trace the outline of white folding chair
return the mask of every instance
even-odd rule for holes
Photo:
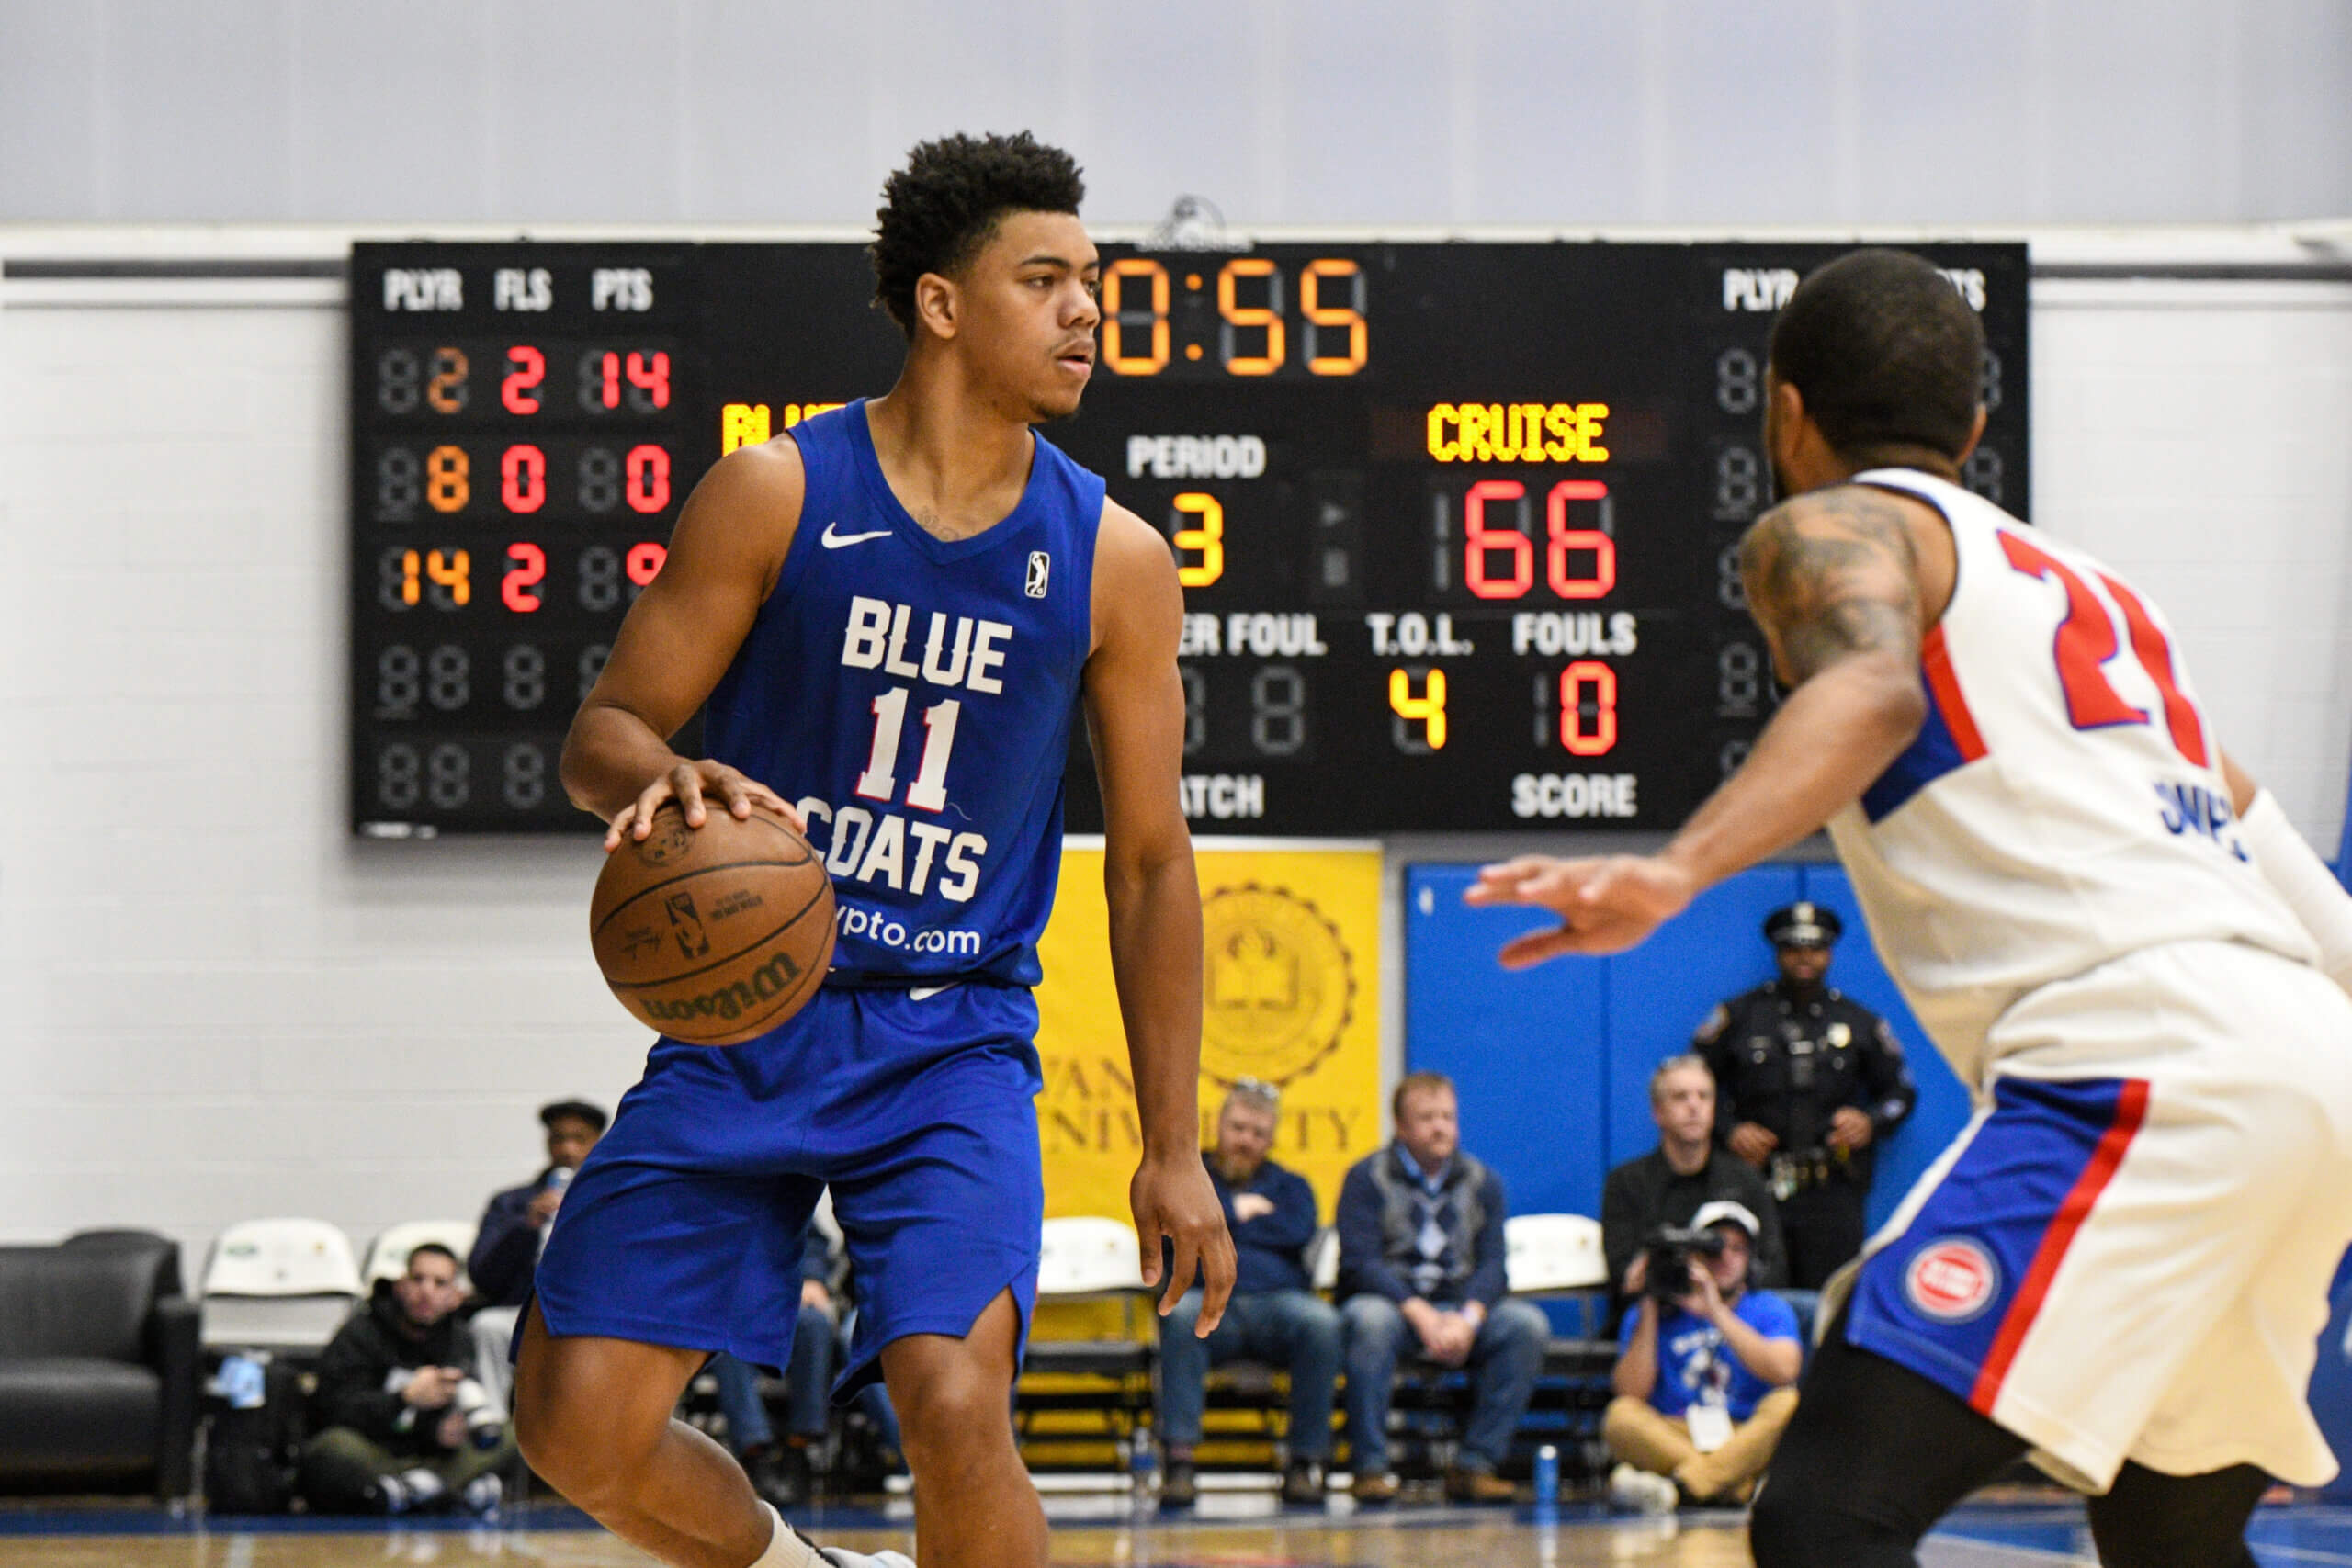
[[[1606,1286],[1608,1276],[1600,1223],[1587,1216],[1566,1213],[1513,1215],[1505,1221],[1506,1282],[1513,1294],[1535,1294],[1579,1291]]]
[[[1040,1298],[1074,1299],[1114,1296],[1144,1289],[1136,1232],[1124,1221],[1101,1216],[1074,1216],[1045,1220],[1042,1227],[1038,1288]]]
[[[216,1240],[207,1264],[202,1289],[201,1317],[203,1344],[213,1348],[257,1348],[296,1354],[318,1351],[333,1337],[365,1292],[348,1237],[331,1223],[301,1218],[248,1220],[231,1226]]]
[[[438,1244],[453,1253],[458,1263],[458,1284],[469,1293],[472,1286],[464,1268],[479,1229],[474,1222],[463,1220],[406,1221],[389,1227],[375,1238],[361,1272],[364,1288],[371,1291],[378,1282],[400,1279],[405,1273],[409,1256],[419,1245]]]
[[[1039,1303],[1114,1301],[1121,1304],[1123,1333],[1116,1338],[1064,1339],[1033,1335],[1026,1348],[1026,1371],[1047,1375],[1046,1384],[1023,1389],[1016,1403],[1016,1427],[1028,1433],[1029,1416],[1042,1410],[1089,1412],[1100,1417],[1124,1467],[1151,1398],[1151,1371],[1155,1348],[1137,1336],[1135,1304],[1145,1292],[1136,1232],[1125,1221],[1101,1216],[1073,1216],[1046,1220],[1042,1226],[1038,1289]]]

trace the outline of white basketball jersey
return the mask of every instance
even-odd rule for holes
[[[2212,736],[2160,612],[2100,564],[1956,486],[1914,470],[1863,472],[1855,480],[1912,495],[1934,506],[1949,523],[1959,561],[1952,600],[1921,649],[1929,712],[1919,736],[1859,801],[1829,824],[1883,961],[1962,1083],[1982,1083],[1986,1028],[2023,993],[2155,944],[2199,940],[2242,941],[2309,964],[2316,955],[2301,923],[2263,877],[2241,840]]]

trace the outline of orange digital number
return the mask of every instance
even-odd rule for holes
[[[1426,726],[1426,743],[1430,750],[1443,750],[1447,740],[1447,679],[1442,669],[1429,670],[1425,691],[1419,696],[1413,695],[1411,676],[1406,669],[1391,668],[1388,683],[1389,703],[1393,712],[1399,719],[1423,722]]]
[[[1180,584],[1186,588],[1210,586],[1221,578],[1224,562],[1222,504],[1205,492],[1186,492],[1176,495],[1171,502],[1178,525],[1173,535],[1173,545],[1180,553],[1179,570]],[[1198,552],[1198,562],[1186,565],[1181,558],[1181,552]],[[1192,527],[1182,526],[1187,516],[1197,520]]]
[[[1218,276],[1218,305],[1223,322],[1220,333],[1220,358],[1228,373],[1238,376],[1272,375],[1286,359],[1286,343],[1282,315],[1283,301],[1282,278],[1272,258],[1238,257],[1227,263]],[[1240,305],[1237,299],[1238,280],[1260,277],[1267,279],[1267,304],[1263,307]],[[1261,330],[1265,333],[1261,355],[1249,355],[1237,353],[1237,334],[1243,330]]]
[[[435,350],[432,374],[425,397],[431,407],[443,414],[454,414],[465,408],[468,399],[469,363],[465,353],[454,347],[441,347]]]
[[[436,602],[446,600],[447,607],[462,608],[470,601],[469,552],[460,548],[446,551],[436,549],[427,553],[425,563],[426,577],[445,593],[436,597]]]
[[[1361,371],[1368,356],[1368,325],[1365,316],[1365,281],[1358,263],[1348,259],[1322,258],[1309,263],[1301,280],[1302,311],[1307,321],[1303,335],[1308,370],[1317,376],[1349,376]],[[1349,305],[1326,305],[1321,297],[1325,281],[1346,280]],[[1346,333],[1346,352],[1337,355],[1323,353],[1320,333],[1326,329],[1341,329]]]
[[[1113,262],[1103,280],[1102,318],[1102,354],[1104,365],[1122,376],[1148,376],[1159,373],[1169,361],[1170,350],[1170,289],[1169,275],[1161,265],[1141,257],[1127,257]],[[1129,309],[1125,303],[1125,281],[1130,278],[1149,280],[1149,309]],[[1148,329],[1149,353],[1140,355],[1125,353],[1126,329]]]
[[[435,447],[427,458],[426,470],[427,476],[426,497],[429,504],[436,511],[447,513],[462,510],[469,501],[469,459],[462,448],[449,444]]]

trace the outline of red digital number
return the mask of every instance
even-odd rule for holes
[[[503,404],[512,414],[526,415],[536,413],[541,406],[541,394],[537,389],[544,380],[545,360],[539,350],[527,345],[514,345],[507,351],[507,372],[503,381],[501,393]]]
[[[506,553],[509,563],[502,582],[502,599],[506,607],[518,613],[532,613],[540,608],[542,600],[531,588],[546,577],[546,556],[541,547],[526,542],[517,542],[508,547]]]
[[[630,508],[641,513],[655,513],[669,506],[671,496],[671,460],[664,447],[648,443],[632,448],[626,458],[626,498]]]
[[[1567,665],[1559,677],[1559,733],[1564,749],[1579,757],[1600,756],[1612,749],[1618,739],[1617,704],[1618,683],[1613,668],[1596,660],[1579,660]],[[1584,710],[1589,700],[1594,710],[1589,723]]]
[[[1533,542],[1516,529],[1487,527],[1485,511],[1489,501],[1518,501],[1525,496],[1525,486],[1517,480],[1481,480],[1470,486],[1464,504],[1465,557],[1465,582],[1474,595],[1485,600],[1510,600],[1523,597],[1533,584]],[[1488,556],[1495,551],[1508,552],[1510,561],[1509,575],[1501,580],[1489,575]]]
[[[626,559],[626,571],[630,581],[639,588],[650,585],[666,562],[666,547],[659,542],[646,541],[632,547]]]
[[[670,401],[670,358],[665,351],[655,351],[650,356],[633,351],[627,356],[626,376],[630,385],[649,394],[653,409],[666,409]]]
[[[1564,480],[1555,485],[1547,497],[1547,581],[1555,594],[1569,601],[1603,598],[1613,589],[1616,574],[1616,557],[1613,538],[1600,530],[1569,527],[1568,503],[1603,502],[1609,494],[1607,484],[1595,480]],[[1570,570],[1572,556],[1589,552],[1595,558],[1590,576],[1579,577]]]
[[[536,445],[519,444],[508,447],[502,457],[502,502],[510,512],[520,513],[535,513],[544,505],[546,498],[546,462],[543,451]]]

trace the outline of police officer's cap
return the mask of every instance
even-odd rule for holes
[[[1772,911],[1764,920],[1763,934],[1776,946],[1826,947],[1835,943],[1842,934],[1842,922],[1834,909],[1810,901],[1800,901]]]

